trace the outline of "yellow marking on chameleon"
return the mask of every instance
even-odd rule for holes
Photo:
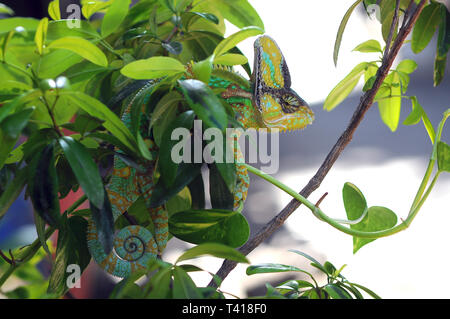
[[[262,112],[263,119],[268,128],[278,128],[282,131],[291,130],[302,129],[309,124],[311,124],[314,119],[314,114],[308,107],[304,106],[298,108],[298,111],[291,113],[284,113],[279,102],[275,98],[268,94],[265,94],[261,102]]]
[[[110,198],[110,201],[121,211],[126,211],[130,205],[129,201],[127,199],[116,192],[111,190],[108,190],[108,194]]]
[[[267,86],[275,88],[284,88],[284,79],[282,71],[282,66],[283,58],[281,53],[279,49],[275,43],[271,39],[267,37],[263,37],[260,40],[259,39],[262,51],[261,58],[261,74],[264,81]]]
[[[113,175],[122,178],[126,178],[130,177],[131,173],[131,171],[130,167],[124,167],[119,169],[115,168],[113,171]]]

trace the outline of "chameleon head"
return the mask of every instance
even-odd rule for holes
[[[295,94],[292,91],[279,96],[265,93],[260,101],[261,116],[264,123],[268,128],[277,128],[282,131],[286,131],[302,129],[313,122],[314,118],[314,114],[305,102]]]
[[[275,41],[271,38],[267,36],[262,36],[256,40],[254,45],[255,51],[255,57],[253,79],[254,90],[253,95],[253,101],[260,112],[265,125],[270,128],[279,128],[281,131],[302,129],[313,122],[314,118],[314,114],[307,104],[295,91],[291,89],[291,80],[289,71],[284,56]]]

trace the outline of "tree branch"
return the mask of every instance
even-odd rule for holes
[[[423,9],[427,0],[422,0],[417,6],[410,19],[400,30],[388,54],[384,56],[382,63],[377,72],[376,79],[371,89],[369,90],[361,97],[360,102],[351,119],[346,129],[341,135],[314,176],[310,180],[306,186],[299,193],[306,198],[321,185],[322,182],[342,152],[352,139],[354,133],[372,104],[377,93],[388,73],[399,51]],[[239,250],[242,254],[247,255],[273,234],[277,230],[282,226],[287,219],[301,204],[298,200],[293,199],[270,221],[261,229],[244,245]],[[223,280],[236,267],[237,263],[229,260],[225,260],[216,275]],[[213,287],[217,287],[216,283],[212,280],[208,286]]]

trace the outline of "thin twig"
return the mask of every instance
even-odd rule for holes
[[[371,89],[369,90],[361,97],[360,102],[352,117],[348,126],[339,138],[316,173],[310,180],[306,186],[301,190],[300,195],[307,198],[310,194],[318,188],[342,152],[352,139],[354,133],[373,103],[377,93],[388,73],[403,43],[410,32],[420,14],[425,6],[426,0],[422,0],[417,6],[407,24],[400,30],[388,55],[383,59],[382,64],[377,72],[376,79]],[[247,255],[257,247],[283,225],[286,220],[302,203],[294,199],[287,204],[284,209],[270,221],[261,229],[244,245],[239,250],[242,254]],[[223,280],[236,267],[237,263],[229,260],[225,260],[216,275]],[[211,281],[208,286],[215,287],[215,282]]]
[[[328,194],[328,192],[326,192],[326,194],[325,192],[317,202],[315,205],[316,207],[320,207],[319,206]]]
[[[411,0],[406,10],[405,11],[403,19],[402,26],[401,28],[404,28],[408,20],[409,16],[410,13],[412,9],[414,4],[414,0]]]
[[[387,57],[390,51],[390,48],[394,33],[397,27],[398,21],[398,15],[400,3],[400,0],[396,0],[396,6],[394,12],[394,14],[390,30],[386,43],[385,51],[383,57],[383,59],[384,61]]]
[[[5,260],[8,264],[12,265],[13,263],[12,259],[8,258],[3,252],[4,251],[0,250],[0,257]]]
[[[9,249],[9,253],[11,260],[11,265],[15,266],[16,265],[16,261],[11,249]]]

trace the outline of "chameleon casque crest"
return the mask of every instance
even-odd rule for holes
[[[277,128],[282,131],[302,129],[313,122],[314,114],[303,99],[296,92],[291,89],[291,80],[288,68],[283,54],[274,40],[267,36],[261,36],[255,42],[255,59],[253,72],[250,81],[229,69],[217,67],[213,72],[208,86],[214,89],[223,89],[221,95],[231,106],[236,114],[236,118],[243,128]],[[114,168],[111,180],[106,189],[110,199],[113,215],[115,220],[125,213],[138,198],[142,197],[149,212],[154,225],[154,234],[146,228],[138,225],[127,226],[116,233],[112,251],[108,255],[104,250],[93,222],[89,220],[88,235],[88,246],[94,260],[107,272],[118,277],[127,277],[134,272],[146,269],[150,260],[161,255],[166,246],[169,234],[168,221],[168,213],[163,206],[154,208],[149,204],[154,187],[153,176],[155,168],[155,161],[148,161],[140,171],[128,166],[116,155],[114,162]],[[249,185],[249,177],[246,167],[236,162],[237,183],[234,194],[234,210],[238,209],[246,199]],[[131,118],[130,111],[133,104],[138,99],[134,98],[123,113],[122,120],[126,126],[131,127]],[[152,142],[148,150],[157,155],[157,146]],[[147,129],[141,127],[143,138],[150,139]],[[241,152],[237,150],[236,158],[241,157]],[[140,94],[142,90],[135,95]]]

